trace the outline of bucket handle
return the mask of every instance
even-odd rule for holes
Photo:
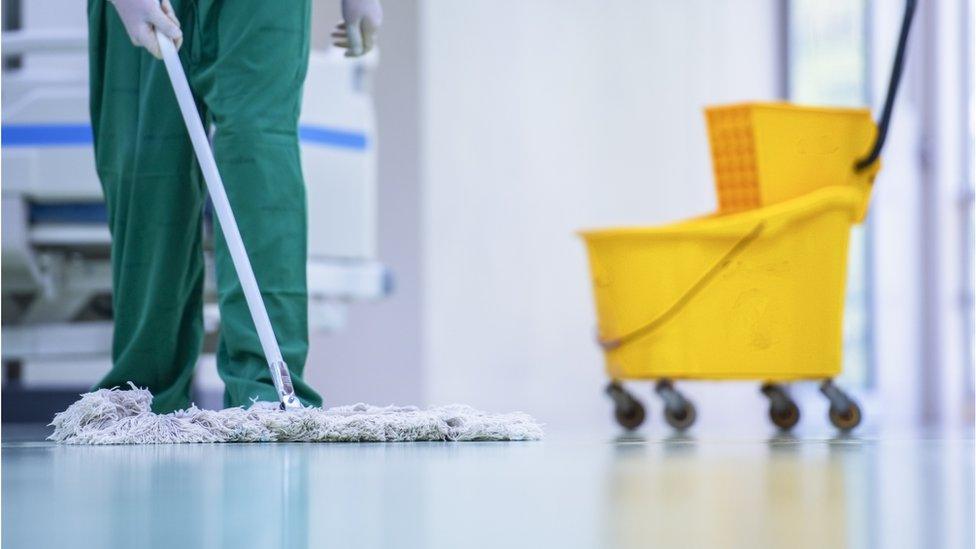
[[[685,292],[669,307],[662,313],[650,321],[626,334],[615,338],[605,338],[598,336],[598,342],[605,351],[613,350],[642,337],[652,332],[669,321],[713,280],[723,270],[730,265],[733,259],[739,255],[760,236],[765,227],[765,222],[761,222],[748,233],[741,238]]]
[[[878,130],[876,138],[871,150],[867,155],[856,162],[854,168],[856,172],[861,172],[876,162],[885,143],[894,102],[904,68],[906,47],[910,29],[916,6],[918,0],[906,0],[905,8],[899,37],[881,117],[878,123]]]

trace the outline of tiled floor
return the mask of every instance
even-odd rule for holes
[[[3,548],[155,547],[162,548],[219,547],[390,547],[394,548],[627,547],[909,547],[928,548],[973,547],[974,444],[972,435],[888,436],[842,439],[685,438],[653,439],[553,435],[539,443],[289,444],[74,447],[11,439],[33,437],[7,430],[2,450]]]

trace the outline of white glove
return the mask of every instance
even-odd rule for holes
[[[366,54],[373,48],[376,34],[382,23],[383,13],[379,0],[342,0],[342,11],[343,21],[338,24],[332,35],[334,45],[341,48],[346,48],[346,57],[356,57]]]
[[[174,41],[178,50],[182,42],[182,34],[179,23],[169,0],[135,0],[109,0],[115,7],[133,44],[137,46],[145,47],[154,57],[161,59],[161,54],[154,30],[158,29],[162,34]]]

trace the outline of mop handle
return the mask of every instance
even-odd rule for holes
[[[875,141],[870,152],[863,158],[858,160],[855,165],[855,171],[861,171],[872,165],[878,158],[885,143],[895,99],[904,68],[907,42],[914,15],[916,8],[917,0],[906,0],[906,3],[899,36],[882,113],[878,123],[878,129]]]
[[[283,408],[288,409],[302,407],[295,395],[290,375],[282,356],[261,294],[212,152],[211,147],[198,112],[186,77],[173,42],[156,30],[156,35],[167,71],[218,219],[238,277],[279,397]]]

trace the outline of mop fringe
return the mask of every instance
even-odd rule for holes
[[[424,409],[394,406],[382,407],[359,404],[328,409],[316,408],[282,411],[275,402],[256,402],[248,408],[237,407],[214,411],[193,407],[167,414],[155,414],[150,409],[153,394],[130,383],[131,390],[101,389],[85,394],[65,411],[56,414],[50,425],[55,431],[47,438],[61,443],[87,445],[243,442],[395,442],[418,441],[510,441],[537,440],[543,437],[542,426],[526,413],[491,414],[458,404]]]

